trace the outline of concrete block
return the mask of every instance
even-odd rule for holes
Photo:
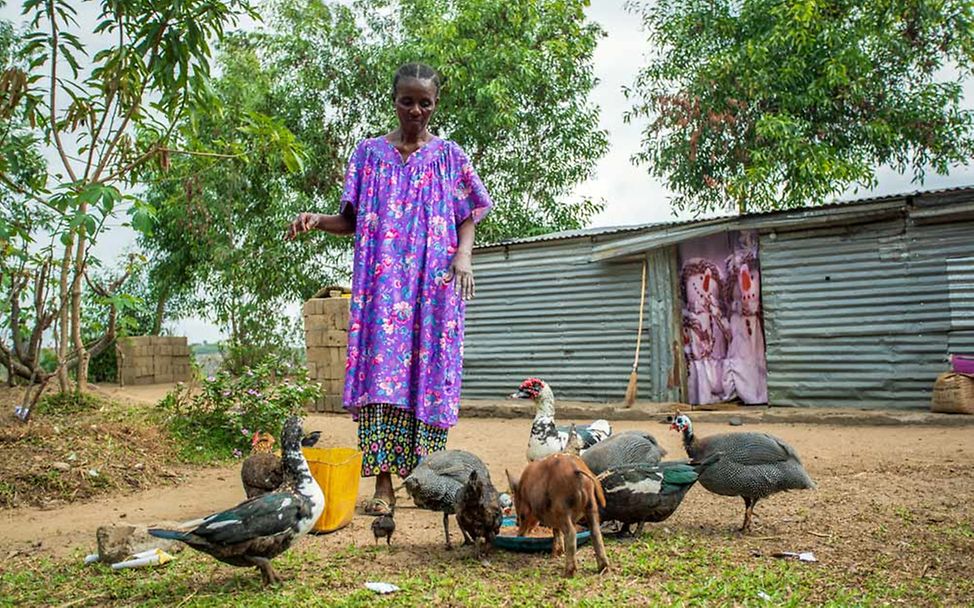
[[[183,549],[183,544],[178,541],[155,538],[149,535],[146,526],[139,524],[111,524],[98,527],[96,533],[99,561],[108,564],[123,561],[133,554],[157,548],[173,554]],[[157,527],[178,527],[178,522],[160,522]]]

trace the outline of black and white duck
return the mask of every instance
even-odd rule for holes
[[[605,495],[606,503],[601,513],[602,521],[616,521],[622,524],[621,534],[629,534],[631,524],[637,524],[636,534],[641,534],[645,522],[661,522],[669,518],[677,509],[702,472],[721,457],[716,453],[706,462],[696,464],[674,461],[651,464],[630,464],[607,470],[598,475]]]
[[[532,399],[536,405],[536,412],[532,425],[528,442],[527,457],[529,461],[539,460],[553,454],[565,452],[568,444],[571,427],[555,425],[555,401],[553,391],[547,383],[537,378],[528,378],[522,382],[517,391],[510,395],[511,398]],[[578,448],[579,453],[583,453],[597,443],[611,436],[612,430],[608,421],[600,419],[585,425],[575,425],[575,431],[580,441]]]
[[[745,504],[745,516],[741,531],[750,530],[753,508],[758,501],[781,491],[816,488],[814,483],[804,468],[796,451],[785,442],[769,434],[753,432],[717,434],[702,438],[695,436],[689,416],[677,412],[671,425],[672,429],[682,433],[685,450],[692,462],[706,461],[716,453],[721,455],[718,461],[700,473],[699,482],[706,490],[720,495],[741,497]]]
[[[149,534],[161,538],[179,540],[197,550],[208,554],[220,561],[234,566],[259,568],[264,585],[277,583],[281,580],[272,568],[270,560],[285,551],[296,541],[310,530],[325,509],[325,496],[312,475],[301,449],[302,430],[300,419],[291,416],[285,423],[281,439],[285,485],[280,491],[250,499],[230,509],[182,524],[176,529],[150,529]]]
[[[479,478],[491,485],[489,471],[482,461],[472,453],[460,450],[443,450],[429,455],[418,465],[404,481],[404,486],[417,507],[443,513],[444,531],[447,549],[452,548],[449,532],[449,515],[456,513],[461,491],[470,478],[472,472],[477,472]],[[466,543],[473,542],[461,528]]]

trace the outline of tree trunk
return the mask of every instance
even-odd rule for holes
[[[156,306],[151,335],[156,336],[160,335],[161,331],[161,327],[165,313],[165,309],[170,291],[168,285],[162,287],[157,299]]]
[[[71,292],[71,331],[73,344],[77,357],[76,380],[78,392],[87,390],[87,379],[90,355],[82,340],[81,300],[82,292],[82,280],[84,271],[86,234],[85,228],[81,226],[78,231],[74,265],[74,274]],[[82,204],[79,209],[79,213],[86,213],[88,205]]]
[[[65,363],[68,355],[69,312],[68,301],[68,279],[71,267],[71,256],[74,239],[72,237],[65,246],[65,251],[61,263],[59,283],[59,299],[60,305],[58,317],[59,324],[57,333],[58,339],[57,357],[58,361],[58,372],[57,374],[60,392],[67,392],[70,388],[68,373],[68,367]]]

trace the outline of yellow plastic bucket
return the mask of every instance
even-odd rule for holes
[[[325,496],[325,510],[314,526],[312,531],[324,533],[332,532],[349,524],[353,517],[358,493],[363,455],[361,451],[352,448],[333,447],[329,448],[302,448],[312,475],[318,483]]]

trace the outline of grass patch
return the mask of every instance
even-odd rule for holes
[[[69,391],[49,394],[42,397],[37,405],[35,415],[63,417],[76,415],[96,410],[103,406],[103,401],[91,394],[81,392]]]
[[[448,553],[423,547],[394,547],[392,551],[416,554],[409,566],[389,567],[386,547],[354,546],[339,550],[323,550],[313,537],[274,561],[276,570],[288,580],[278,588],[263,590],[255,570],[229,567],[187,549],[168,565],[154,569],[114,572],[102,565],[82,567],[80,554],[61,562],[48,560],[7,562],[0,569],[0,605],[57,605],[73,601],[75,606],[180,606],[211,607],[232,606],[268,608],[299,605],[356,606],[563,606],[616,607],[626,605],[711,606],[878,606],[890,603],[930,606],[968,604],[973,597],[970,583],[961,579],[926,578],[911,582],[898,580],[894,565],[864,564],[868,574],[852,574],[839,564],[813,564],[743,556],[732,547],[733,540],[684,533],[672,534],[654,533],[632,543],[609,542],[608,547],[612,570],[604,576],[594,575],[594,557],[589,547],[580,551],[580,572],[574,579],[561,578],[562,559],[495,552],[487,565],[472,559],[466,549]],[[392,582],[402,590],[389,596],[376,596],[362,585],[371,579]]]

